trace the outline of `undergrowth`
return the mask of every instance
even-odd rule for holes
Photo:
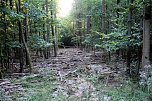
[[[50,72],[48,71],[50,70],[43,70],[39,73],[41,74],[35,74],[28,76],[26,76],[20,79],[13,80],[13,83],[16,84],[20,83],[22,86],[23,91],[17,92],[16,91],[13,95],[13,101],[64,101],[62,100],[66,98],[64,96],[61,92],[57,98],[55,95],[53,95],[57,88],[59,84],[60,83],[56,80],[55,75],[54,73]]]
[[[121,79],[120,79],[116,85],[106,85],[105,83],[105,79],[103,79],[99,81],[99,77],[95,76],[97,75],[91,74],[93,75],[88,76],[86,79],[93,83],[95,87],[98,94],[97,97],[98,97],[98,101],[150,101],[148,100],[149,94],[143,91],[139,85],[139,84],[132,83],[132,82],[128,80],[128,81]]]
[[[43,69],[43,70],[40,71],[39,74],[35,74],[28,76],[23,77],[19,79],[15,79],[11,81],[15,84],[21,84],[22,86],[21,90],[13,93],[12,100],[15,101],[79,101],[80,99],[76,97],[73,97],[69,99],[62,90],[58,90],[58,88],[61,84],[61,82],[60,81],[56,79],[56,74],[48,70]],[[105,85],[105,79],[99,80],[98,76],[94,74],[89,74],[91,75],[83,75],[82,78],[92,83],[96,89],[96,96],[97,96],[95,101],[147,101],[149,95],[141,90],[137,85],[125,80],[121,80],[119,81],[117,86],[111,86]],[[86,93],[84,91],[84,97],[83,95],[82,101],[91,101],[87,99],[88,95],[87,90]]]

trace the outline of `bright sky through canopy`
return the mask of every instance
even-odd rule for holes
[[[60,17],[64,17],[68,15],[69,14],[72,7],[73,0],[59,0],[59,9],[60,7],[59,11],[59,15]]]

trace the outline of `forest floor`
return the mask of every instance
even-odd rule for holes
[[[57,57],[49,57],[51,58],[45,60],[42,58],[38,58],[34,57],[33,59],[34,69],[34,73],[30,74],[26,73],[22,74],[15,74],[11,77],[13,78],[1,80],[0,85],[1,92],[0,93],[0,101],[56,101],[109,101],[126,101],[125,98],[129,96],[131,88],[130,89],[129,84],[126,88],[126,78],[124,75],[124,63],[122,62],[117,63],[115,58],[112,59],[116,62],[112,62],[107,64],[104,53],[101,51],[99,51],[94,54],[94,52],[86,52],[76,48],[68,48],[66,49],[59,49]],[[115,99],[117,100],[113,100],[114,96],[116,96]],[[123,94],[121,93],[124,92]]]

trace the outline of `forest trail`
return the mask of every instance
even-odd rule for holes
[[[25,96],[29,93],[31,97],[30,93],[34,86],[37,90],[42,88],[38,88],[40,87],[44,88],[48,91],[51,90],[50,88],[44,87],[45,84],[46,86],[45,82],[49,83],[44,80],[48,79],[50,80],[49,74],[53,72],[54,74],[55,82],[60,82],[56,84],[55,83],[56,87],[54,88],[49,84],[47,85],[52,87],[53,88],[51,92],[52,97],[58,97],[62,91],[62,94],[68,98],[68,101],[72,101],[72,100],[77,98],[81,101],[83,101],[83,99],[90,99],[87,101],[97,101],[100,99],[96,96],[102,96],[103,101],[109,101],[110,97],[109,97],[105,95],[105,91],[104,89],[100,89],[95,85],[106,87],[118,86],[120,84],[119,80],[121,76],[113,70],[111,70],[111,66],[105,64],[105,63],[102,58],[103,52],[99,52],[95,53],[99,55],[95,56],[93,52],[86,52],[76,48],[67,48],[65,49],[59,49],[57,57],[51,57],[46,60],[41,59],[43,58],[33,58],[33,60],[34,66],[36,70],[36,74],[28,75],[27,77],[25,76],[18,81],[18,77],[17,79],[17,83],[13,84],[8,80],[4,80],[4,81],[0,83],[0,88],[2,88],[4,92],[7,91],[6,95],[13,92],[23,92],[23,93],[19,95]],[[48,81],[53,83],[54,79],[50,81]],[[43,94],[47,95],[42,91],[42,96]],[[37,87],[38,83],[40,86]],[[44,85],[41,85],[42,82]],[[27,91],[26,93],[25,95],[25,91]],[[52,101],[52,99],[48,100]],[[46,79],[41,79],[44,78]],[[34,101],[36,100],[31,100]]]
[[[84,93],[87,93],[88,97],[89,97],[90,101],[96,101],[95,99],[97,95],[96,89],[92,83],[87,80],[89,76],[92,76],[96,78],[97,80],[97,82],[101,82],[106,86],[110,85],[111,86],[115,85],[114,82],[116,82],[116,79],[119,79],[119,75],[112,70],[111,69],[109,65],[106,65],[102,58],[103,53],[101,52],[96,53],[99,55],[95,56],[93,52],[86,52],[81,50],[77,48],[68,48],[64,49],[60,49],[58,52],[58,56],[56,57],[52,57],[49,59],[48,59],[41,63],[41,62],[35,62],[41,64],[37,65],[39,64],[35,65],[40,67],[40,68],[44,67],[48,67],[53,71],[55,71],[57,80],[61,81],[61,85],[59,85],[53,95],[59,95],[56,93],[62,90],[62,91],[69,99],[73,99],[75,97],[79,97],[80,99],[83,97]]]

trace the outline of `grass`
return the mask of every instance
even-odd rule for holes
[[[88,80],[93,83],[95,87],[98,94],[97,96],[99,100],[100,101],[105,101],[103,100],[105,96],[110,97],[111,100],[109,101],[148,101],[148,97],[149,97],[148,93],[144,92],[137,84],[133,83],[130,81],[128,81],[121,79],[120,80],[118,83],[120,85],[116,86],[106,86],[104,81],[105,81],[104,79],[101,81],[98,80],[98,77],[93,74],[84,79]]]
[[[125,101],[149,101],[147,100],[148,96],[146,93],[145,93],[139,88],[134,88],[130,86],[126,85],[124,87],[115,89],[111,88],[110,90],[107,90],[107,93],[110,97],[111,95],[112,101],[122,101],[120,100]]]
[[[23,89],[23,91],[15,92],[13,95],[13,101],[52,101],[56,101],[56,100],[54,100],[55,98],[56,97],[52,95],[56,90],[59,84],[59,83],[55,78],[55,74],[47,71],[48,70],[45,70],[41,71],[41,74],[35,74],[28,76],[26,76],[20,79],[16,79],[12,81],[14,84],[18,84],[18,83],[22,85]],[[60,97],[62,96],[61,94]],[[58,99],[57,101],[58,101],[59,101]],[[62,98],[63,100],[63,97]]]
[[[60,82],[54,77],[56,76],[55,73],[51,72],[52,71],[45,69],[41,69],[38,74],[34,74],[17,79],[12,80],[13,85],[14,84],[19,84],[23,86],[17,91],[13,93],[12,98],[13,101],[79,101],[80,99],[76,97],[69,97],[65,96],[65,94],[63,90],[58,90],[60,89],[59,86],[61,86],[61,82]],[[130,82],[126,82],[125,80],[120,80],[120,82],[123,82],[123,85],[119,85],[118,87],[106,86],[104,84],[104,79],[101,81],[99,81],[97,75],[93,74],[89,75],[85,75],[83,74],[82,78],[92,83],[96,89],[97,97],[98,101],[103,101],[104,97],[106,96],[110,97],[111,101],[147,101],[148,96],[149,95],[144,92],[136,85]],[[84,92],[83,101],[89,101],[88,98],[87,92],[88,91]],[[8,100],[3,100],[6,101]]]

